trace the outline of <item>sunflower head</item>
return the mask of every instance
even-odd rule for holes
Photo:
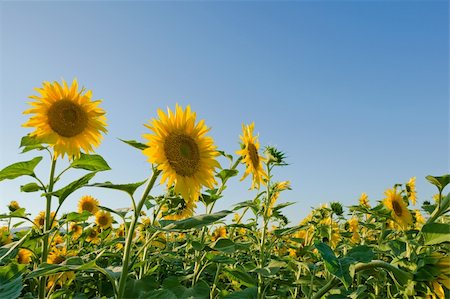
[[[27,249],[21,248],[18,253],[17,258],[17,262],[20,264],[29,264],[31,261],[32,253],[31,251]]]
[[[78,90],[78,84],[75,79],[70,87],[63,79],[62,84],[55,82],[44,82],[42,88],[35,88],[39,95],[29,96],[36,101],[28,103],[33,107],[24,112],[24,114],[34,114],[23,126],[36,129],[31,133],[31,137],[35,137],[53,147],[55,155],[55,159],[59,156],[63,157],[67,154],[70,159],[80,157],[80,149],[87,153],[94,151],[92,147],[97,147],[100,143],[102,137],[101,133],[106,133],[106,124],[105,111],[98,107],[101,100],[91,101],[92,93],[90,90],[86,91],[84,89]]]
[[[12,238],[9,230],[7,226],[3,226],[1,227],[0,228],[0,246],[2,246],[8,244],[12,242]]]
[[[95,224],[96,222],[97,226],[103,229],[109,228],[111,226],[112,222],[112,217],[110,213],[111,212],[100,210],[95,215],[96,219],[95,220]]]
[[[20,206],[17,201],[11,201],[8,206],[8,209],[12,212],[13,212],[20,209]]]
[[[43,228],[45,223],[45,219],[46,215],[45,216],[45,211],[41,211],[35,218],[34,220],[34,224],[39,228]],[[56,226],[55,212],[54,211],[50,213],[50,218],[53,219],[52,228]]]
[[[174,189],[177,194],[181,194],[186,201],[197,201],[199,196],[201,187],[205,186],[211,189],[215,183],[214,174],[215,168],[220,166],[216,160],[216,158],[219,154],[212,138],[206,135],[210,129],[205,125],[203,119],[196,124],[196,114],[192,112],[188,105],[184,111],[177,103],[175,111],[168,110],[167,114],[158,109],[158,119],[152,119],[149,124],[144,125],[153,132],[142,136],[148,140],[147,144],[149,147],[142,152],[148,157],[148,162],[159,165],[157,167],[162,173],[161,183],[167,182],[168,187],[174,186]]]
[[[190,217],[194,214],[194,210],[196,207],[196,203],[192,201],[186,201],[183,197],[175,196],[166,199],[161,209],[164,219],[169,220],[179,220],[184,219]]]
[[[76,223],[71,223],[69,227],[69,232],[72,233],[72,237],[75,241],[76,240],[82,235],[83,229],[81,226]]]
[[[217,228],[216,228],[213,233],[210,240],[215,241],[220,238],[226,238],[227,234],[227,231],[225,226],[221,226]]]
[[[359,199],[359,203],[360,205],[365,207],[370,208],[369,200],[368,199],[368,195],[366,193],[362,193]]]
[[[263,169],[262,163],[267,160],[258,153],[259,147],[258,136],[253,136],[254,124],[254,123],[248,125],[242,125],[243,133],[240,137],[242,144],[241,150],[235,152],[242,157],[242,162],[246,165],[246,169],[244,174],[241,180],[244,180],[251,172],[252,176],[252,182],[251,189],[257,188],[258,190],[260,187],[260,183],[266,184],[266,180],[268,179],[267,173]]]
[[[414,206],[416,203],[417,198],[416,185],[416,177],[412,177],[408,182],[406,185],[406,188],[409,199]]]
[[[412,217],[409,211],[405,202],[402,198],[400,193],[394,187],[393,189],[389,189],[385,191],[385,198],[383,201],[383,203],[391,212],[392,219],[403,229],[406,229],[408,225],[412,223]]]
[[[89,243],[97,244],[100,242],[99,235],[99,228],[97,227],[92,227],[87,230],[86,242],[91,242]]]
[[[91,214],[95,214],[98,210],[99,203],[98,200],[88,195],[84,195],[79,201],[78,205],[78,209],[79,213],[82,213],[83,211],[87,211],[91,213]]]

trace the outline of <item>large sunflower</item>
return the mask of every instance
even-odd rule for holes
[[[35,114],[22,126],[36,128],[30,135],[54,147],[55,159],[59,156],[63,157],[66,153],[70,159],[79,157],[81,148],[86,153],[92,152],[94,147],[98,146],[102,138],[101,133],[106,133],[106,122],[105,111],[98,106],[102,100],[91,101],[92,93],[90,90],[86,91],[84,89],[78,90],[78,84],[75,79],[70,87],[63,79],[62,85],[57,82],[44,82],[42,88],[35,88],[41,96],[29,96],[36,101],[28,103],[34,107],[23,112],[26,114]]]
[[[395,188],[391,189],[385,190],[386,197],[383,202],[386,207],[391,211],[391,215],[394,221],[398,223],[404,230],[407,226],[412,223],[412,218],[411,214],[408,209],[406,204],[402,198],[400,192],[399,194]]]
[[[217,151],[212,138],[205,134],[210,130],[202,120],[196,124],[196,114],[192,112],[188,105],[184,111],[177,103],[174,113],[169,108],[167,114],[159,109],[158,112],[159,119],[152,119],[150,123],[144,125],[154,133],[142,135],[148,140],[147,144],[149,147],[143,151],[150,163],[158,164],[158,169],[162,171],[162,176],[161,183],[167,182],[168,187],[174,186],[174,191],[179,194],[188,202],[197,201],[202,185],[211,189],[216,182],[214,178],[214,172],[215,168],[220,166],[215,157],[219,155]]]
[[[244,180],[252,172],[252,182],[251,189],[255,188],[259,189],[261,181],[266,184],[265,180],[263,180],[268,178],[267,174],[264,170],[262,164],[265,160],[258,152],[259,147],[258,136],[253,136],[254,123],[248,125],[243,125],[243,136],[239,136],[242,142],[242,149],[236,152],[237,154],[242,156],[243,160],[242,162],[246,165],[246,170],[241,180]]]

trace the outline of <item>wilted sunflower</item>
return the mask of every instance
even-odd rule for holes
[[[97,200],[91,196],[87,195],[84,195],[79,201],[78,205],[78,209],[79,213],[82,213],[83,211],[87,211],[91,213],[91,214],[95,214],[98,210],[98,206],[99,204],[98,200]]]
[[[70,159],[79,157],[81,148],[86,153],[92,152],[94,147],[98,146],[102,138],[101,133],[106,133],[106,122],[105,111],[98,106],[102,100],[91,101],[92,93],[90,90],[86,91],[84,89],[78,90],[78,83],[74,79],[70,88],[63,79],[62,85],[57,82],[44,82],[42,88],[34,89],[39,92],[40,96],[29,96],[36,101],[28,103],[34,107],[25,111],[24,114],[35,114],[22,126],[36,128],[30,135],[53,147],[55,155],[55,159],[59,156],[64,157],[65,153]]]
[[[391,189],[385,190],[386,197],[383,202],[386,207],[391,211],[391,215],[394,220],[404,229],[410,224],[412,223],[412,218],[411,214],[408,209],[406,204],[403,200],[400,193],[399,194],[395,188]]]
[[[17,262],[20,264],[29,264],[31,261],[32,253],[31,251],[27,249],[21,248],[18,253],[17,258]]]
[[[252,182],[251,189],[255,188],[259,189],[261,181],[266,185],[265,179],[269,178],[264,170],[262,164],[266,160],[258,154],[259,147],[258,136],[253,136],[254,123],[242,126],[243,130],[243,136],[239,136],[242,142],[242,149],[235,152],[243,157],[242,163],[246,164],[246,169],[241,181],[245,179],[251,172],[252,175]]]
[[[190,106],[186,107],[185,111],[177,104],[174,113],[169,108],[167,114],[159,109],[158,112],[159,119],[152,119],[150,123],[144,125],[154,133],[142,135],[148,140],[147,144],[149,147],[143,151],[150,163],[158,164],[158,169],[162,171],[162,176],[161,183],[167,182],[168,187],[174,186],[174,191],[179,194],[188,202],[193,202],[198,200],[201,187],[205,186],[211,189],[216,182],[214,178],[214,172],[215,168],[220,166],[215,157],[219,155],[217,151],[212,138],[206,135],[209,129],[202,120],[196,124],[196,114],[190,110]]]
[[[113,220],[111,215],[110,212],[100,210],[102,211],[98,211],[95,215],[96,219],[95,222],[97,225],[99,227],[103,229],[109,228],[111,225]]]

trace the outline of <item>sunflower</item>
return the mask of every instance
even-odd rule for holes
[[[29,264],[31,261],[32,253],[31,251],[27,249],[21,248],[18,253],[17,258],[17,262],[20,264]]]
[[[281,181],[283,182],[278,182],[274,184],[271,188],[271,193],[269,205],[267,212],[267,216],[271,216],[272,214],[272,209],[275,204],[275,203],[279,197],[280,192],[286,190],[291,189],[289,181]]]
[[[87,211],[91,213],[91,214],[95,214],[98,210],[98,206],[99,204],[98,200],[97,200],[91,196],[87,195],[84,195],[79,201],[78,205],[78,209],[79,213],[82,213],[83,211]]]
[[[0,246],[2,246],[8,244],[12,242],[12,238],[9,230],[7,226],[3,226],[1,227],[0,228]]]
[[[76,240],[82,235],[83,230],[81,226],[75,223],[71,223],[69,227],[69,232],[72,233],[72,237],[75,241]]]
[[[147,144],[149,147],[143,151],[150,163],[158,164],[157,168],[162,171],[161,183],[167,182],[168,187],[174,186],[174,191],[182,196],[186,201],[191,202],[197,201],[202,185],[212,189],[216,182],[214,178],[214,172],[215,168],[220,166],[216,159],[219,154],[212,138],[206,135],[209,129],[202,120],[196,124],[196,114],[192,112],[189,105],[184,111],[177,103],[174,113],[169,108],[167,114],[159,109],[158,112],[159,119],[152,119],[150,123],[144,125],[154,133],[142,135],[148,140]]]
[[[241,155],[243,159],[242,161],[246,166],[246,170],[241,180],[241,181],[245,179],[252,172],[252,182],[251,189],[258,188],[259,190],[261,181],[266,184],[265,179],[268,179],[267,173],[263,169],[262,163],[266,159],[259,155],[258,151],[259,147],[258,136],[253,136],[254,123],[248,125],[243,125],[243,136],[239,136],[242,142],[242,149],[236,152],[236,154]]]
[[[16,210],[20,209],[20,206],[17,201],[11,201],[9,205],[8,204],[8,209],[12,212],[16,211]]]
[[[74,254],[70,252],[69,253],[65,247],[59,248],[54,247],[50,253],[47,259],[47,263],[50,264],[60,264],[64,262],[68,258],[74,256]],[[50,275],[48,279],[47,288],[51,288],[54,284],[56,284],[60,286],[64,285],[67,281],[75,277],[75,273],[71,271],[68,272],[65,272],[53,275]]]
[[[349,230],[352,233],[351,242],[356,244],[360,242],[359,229],[359,222],[358,218],[354,217],[352,217],[352,218],[348,220]]]
[[[215,241],[220,238],[226,238],[227,234],[227,232],[226,227],[222,226],[214,230],[213,234],[211,236],[211,240],[214,241]]]
[[[385,191],[386,197],[383,202],[386,207],[391,211],[391,215],[394,221],[398,223],[402,229],[406,229],[407,226],[412,223],[412,218],[411,214],[407,208],[407,206],[400,195],[394,187],[393,189],[389,189]]]
[[[416,185],[416,177],[412,177],[408,182],[406,185],[406,187],[409,199],[414,206],[416,203],[417,198]]]
[[[192,201],[187,201],[180,197],[174,197],[166,200],[164,205],[162,206],[161,210],[164,216],[164,219],[169,220],[179,220],[184,219],[190,217],[194,214],[194,210],[196,207],[196,203]]]
[[[99,234],[98,227],[92,227],[87,230],[86,242],[88,242],[94,244],[99,244],[100,240],[99,238]]]
[[[415,211],[414,209],[415,223],[415,228],[419,230],[423,225],[426,221],[422,214],[421,213],[417,208]]]
[[[81,148],[86,153],[92,152],[94,147],[98,146],[102,138],[101,133],[106,133],[106,122],[105,111],[97,106],[101,103],[101,100],[91,101],[92,93],[90,90],[86,91],[82,89],[78,92],[78,84],[75,79],[69,88],[67,84],[63,79],[62,84],[55,82],[44,82],[42,88],[35,88],[39,96],[34,95],[29,97],[37,101],[28,103],[33,107],[23,113],[26,114],[35,114],[22,126],[35,128],[35,131],[30,134],[31,137],[35,137],[53,147],[55,155],[55,159],[60,155],[63,159],[65,154],[71,159],[79,157]]]
[[[368,199],[368,195],[366,193],[362,193],[359,199],[359,203],[360,205],[365,207],[370,208],[369,202]]]
[[[98,226],[99,227],[103,229],[109,228],[111,226],[112,222],[112,217],[110,213],[111,212],[103,211],[98,211],[95,215],[96,219],[95,221]]]
[[[338,224],[334,221],[333,221],[331,217],[327,217],[320,221],[320,224],[324,225],[329,227],[329,240],[331,248],[335,249],[341,240],[341,237],[339,228]]]
[[[45,211],[41,211],[35,218],[34,220],[34,224],[39,228],[43,228],[45,223]],[[54,211],[50,213],[50,218],[53,219],[52,228],[56,226],[55,212]]]

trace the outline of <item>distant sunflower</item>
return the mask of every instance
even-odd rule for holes
[[[86,242],[92,243],[93,244],[97,244],[100,242],[99,235],[98,227],[92,227],[87,230]]]
[[[47,259],[47,263],[52,264],[59,264],[63,263],[66,259],[70,257],[75,256],[75,254],[67,251],[65,247],[59,248],[54,247],[50,253]],[[60,274],[50,275],[48,278],[47,288],[51,288],[55,284],[62,286],[68,281],[75,277],[75,273],[72,271],[67,271],[69,272],[64,272]]]
[[[386,207],[391,211],[391,215],[394,220],[404,229],[410,224],[412,223],[412,218],[411,214],[408,209],[406,204],[403,200],[400,193],[399,194],[395,188],[391,189],[385,190],[386,197],[383,202]]]
[[[69,232],[72,233],[72,237],[75,241],[76,240],[82,235],[83,229],[81,226],[75,223],[71,223],[69,227]]]
[[[368,195],[366,193],[362,193],[359,200],[359,204],[362,206],[364,206],[368,208],[370,208],[370,205],[368,199]]]
[[[0,228],[0,246],[2,246],[8,244],[12,242],[12,239],[11,234],[7,226],[3,226],[1,227]]]
[[[265,160],[258,152],[259,147],[258,136],[253,136],[254,123],[242,126],[243,130],[243,136],[239,136],[242,142],[242,149],[235,153],[243,157],[242,163],[246,164],[246,170],[241,180],[241,181],[245,179],[251,172],[252,175],[252,182],[251,189],[257,188],[258,190],[260,187],[260,183],[266,184],[265,179],[269,178],[264,170],[262,164]]]
[[[35,218],[34,220],[34,224],[39,228],[43,228],[45,223],[45,211],[41,211]],[[50,219],[53,219],[52,228],[55,226],[56,226],[55,212],[54,211],[50,213]]]
[[[406,187],[409,199],[414,206],[416,203],[417,198],[416,183],[416,177],[415,177],[410,178],[410,179],[406,185]]]
[[[12,212],[16,211],[16,210],[20,209],[20,206],[17,201],[11,201],[9,205],[8,204],[8,209]]]
[[[17,262],[20,264],[29,264],[31,261],[32,253],[31,251],[27,249],[21,248],[18,253],[17,258]]]
[[[83,211],[87,211],[91,213],[91,214],[95,214],[98,210],[98,206],[99,204],[98,200],[88,195],[84,195],[79,201],[78,205],[78,209],[79,213],[82,213]]]
[[[30,135],[39,139],[53,147],[55,155],[55,159],[60,155],[63,159],[65,154],[71,159],[79,157],[81,148],[86,153],[92,152],[94,147],[98,146],[102,138],[101,133],[107,133],[105,111],[98,106],[102,100],[91,101],[92,93],[90,90],[86,91],[84,89],[78,90],[78,83],[74,79],[70,88],[63,79],[62,85],[57,82],[44,82],[42,88],[35,88],[41,96],[29,96],[36,101],[28,103],[34,108],[26,110],[23,114],[35,114],[22,126],[36,128]]]
[[[215,241],[220,238],[226,238],[227,234],[227,231],[225,226],[221,226],[217,228],[216,228],[212,234],[211,236],[211,240],[214,241]]]
[[[276,202],[279,197],[280,192],[285,190],[289,190],[291,189],[289,181],[281,181],[283,182],[278,182],[271,186],[271,190],[270,195],[271,193],[269,205],[267,212],[267,216],[271,216],[272,214],[272,209],[274,206]]]
[[[193,202],[198,200],[201,187],[205,186],[211,189],[216,182],[214,178],[214,172],[215,168],[220,166],[216,159],[219,154],[212,138],[206,135],[209,129],[202,120],[196,124],[196,114],[190,110],[190,106],[186,107],[185,111],[177,104],[174,113],[169,108],[167,114],[159,109],[158,112],[159,119],[152,119],[150,123],[144,125],[154,133],[142,135],[148,140],[147,144],[149,147],[143,151],[150,163],[158,164],[157,168],[162,171],[162,176],[161,183],[167,182],[168,187],[174,186],[174,191],[179,194],[188,202]]]
[[[95,221],[98,227],[105,229],[110,227],[112,223],[112,217],[109,211],[98,211],[95,215],[96,219]]]
[[[179,220],[191,217],[194,213],[196,206],[195,202],[191,201],[187,201],[180,197],[175,198],[171,198],[170,200],[167,200],[161,209],[166,220]]]

